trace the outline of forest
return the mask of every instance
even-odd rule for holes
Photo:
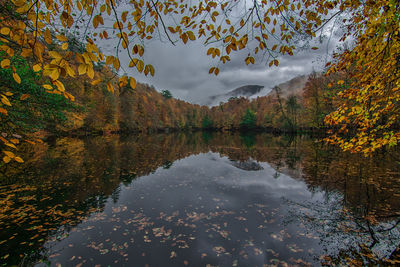
[[[296,132],[300,129],[328,129],[327,143],[339,145],[342,149],[369,154],[378,149],[396,145],[400,136],[397,131],[398,125],[397,100],[398,78],[398,4],[392,1],[369,2],[365,5],[358,1],[305,1],[295,4],[288,1],[262,1],[249,6],[237,23],[221,18],[220,9],[228,15],[238,4],[227,0],[220,4],[210,1],[192,6],[175,2],[155,3],[142,1],[127,3],[112,0],[100,1],[32,1],[15,0],[1,2],[1,33],[0,37],[1,77],[2,92],[1,109],[2,147],[15,148],[22,138],[37,142],[32,132],[40,136],[62,132],[81,132],[155,131],[164,129],[228,129],[265,128]],[[160,95],[150,86],[138,83],[134,77],[120,74],[121,63],[118,57],[119,50],[126,50],[130,59],[129,67],[147,75],[154,75],[155,68],[143,61],[145,46],[138,40],[152,40],[156,27],[164,30],[163,38],[174,44],[179,41],[187,44],[206,37],[205,44],[211,43],[206,55],[229,64],[231,54],[237,53],[246,47],[255,49],[244,60],[245,65],[254,64],[254,56],[265,50],[271,59],[268,64],[270,68],[279,65],[278,55],[292,55],[296,48],[292,43],[300,38],[314,39],[316,34],[333,19],[341,20],[341,26],[346,27],[341,40],[352,37],[356,42],[352,47],[335,54],[322,72],[311,75],[309,81],[301,94],[284,97],[279,97],[279,88],[274,88],[275,94],[249,101],[245,99],[235,99],[210,109]],[[104,55],[95,40],[118,40],[114,55]],[[167,17],[180,12],[183,17],[176,27],[166,25],[160,13]],[[114,38],[106,31],[105,18],[113,21],[112,31]],[[4,164],[14,158],[21,161],[11,150],[3,159]],[[250,40],[247,31],[253,27],[260,33]],[[132,12],[117,13],[125,5],[132,6]],[[85,37],[80,32],[66,33],[69,28],[84,29]],[[211,67],[209,73],[218,75],[220,71],[218,67]],[[269,36],[280,39],[278,43],[268,42]],[[205,12],[208,20],[197,21]],[[87,34],[90,27],[93,37]]]

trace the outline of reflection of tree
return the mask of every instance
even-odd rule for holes
[[[165,169],[169,169],[173,164],[173,163],[169,161],[165,161],[167,162],[164,162],[163,167]]]
[[[208,143],[212,140],[213,136],[213,132],[207,131],[203,131],[202,134],[202,141],[206,144],[210,144]]]
[[[326,218],[331,218],[333,229],[325,229],[328,234],[330,230],[335,229],[344,222],[352,223],[344,229],[354,229],[353,235],[361,234],[367,238],[369,249],[375,237],[374,249],[379,248],[389,236],[383,236],[398,231],[395,220],[400,213],[400,201],[399,166],[394,158],[398,158],[397,154],[391,151],[368,158],[341,152],[306,137],[284,136],[275,136],[268,134],[250,134],[197,132],[192,134],[177,133],[165,135],[114,136],[83,139],[75,138],[64,138],[56,139],[53,144],[38,145],[33,148],[25,148],[25,165],[9,164],[3,167],[0,172],[5,174],[0,183],[0,240],[5,240],[0,246],[0,258],[9,252],[7,265],[19,264],[23,258],[25,262],[35,262],[46,253],[41,249],[46,239],[68,232],[70,228],[79,223],[92,213],[103,209],[105,202],[110,198],[117,202],[121,183],[127,185],[137,177],[149,174],[161,167],[169,167],[177,160],[194,154],[205,153],[211,150],[234,161],[246,162],[250,159],[260,162],[268,162],[278,173],[284,173],[296,179],[303,179],[311,191],[323,191],[331,206],[313,207],[325,210]],[[334,208],[335,201],[340,201],[344,212],[336,208],[337,212],[330,213],[328,207]],[[393,234],[391,248],[398,247],[399,236]],[[24,255],[28,250],[37,252]],[[318,221],[310,219],[307,224]],[[342,231],[340,238],[347,235]],[[350,254],[351,249],[342,251]],[[361,252],[355,244],[356,251]]]
[[[299,203],[288,201],[290,204],[291,219],[300,221],[306,228],[307,232],[318,233],[323,247],[327,254],[324,258],[325,264],[330,265],[338,265],[343,266],[352,265],[359,266],[367,264],[374,264],[383,265],[400,263],[399,258],[396,254],[399,248],[400,232],[398,227],[400,223],[400,216],[379,222],[372,217],[359,217],[343,206],[344,200],[341,194],[335,194],[322,203],[317,204]]]
[[[243,143],[246,148],[251,148],[255,146],[256,144],[256,142],[255,133],[247,132],[240,134],[240,137]]]

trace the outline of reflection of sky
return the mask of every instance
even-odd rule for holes
[[[87,222],[81,224],[71,232],[70,236],[61,242],[52,245],[54,251],[61,249],[63,253],[54,260],[65,262],[74,255],[80,255],[84,258],[95,259],[103,264],[108,264],[123,257],[111,250],[112,243],[123,247],[117,251],[130,256],[126,264],[142,264],[148,263],[152,266],[175,266],[187,259],[194,266],[207,264],[223,266],[231,266],[237,259],[239,266],[259,266],[274,258],[290,263],[290,258],[295,259],[300,258],[307,261],[314,261],[308,250],[312,248],[316,254],[319,250],[318,239],[314,238],[299,237],[298,233],[306,231],[294,223],[286,223],[287,199],[298,202],[321,200],[322,194],[311,195],[304,183],[281,174],[278,179],[274,178],[275,170],[266,163],[260,163],[264,170],[246,171],[234,167],[229,159],[210,152],[176,161],[169,169],[158,168],[153,174],[136,179],[128,186],[121,186],[116,204],[110,199],[107,203],[103,213],[92,215]],[[153,230],[161,227],[172,230],[171,239],[167,239],[153,236]],[[136,218],[143,219],[140,223],[126,224]],[[170,259],[171,250],[177,252],[178,257]],[[187,248],[179,248],[179,242],[187,244]],[[73,247],[67,246],[71,242],[77,245]],[[129,247],[122,246],[126,241]],[[204,253],[208,256],[201,258]],[[130,238],[135,239],[132,244]]]

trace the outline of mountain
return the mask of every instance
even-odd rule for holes
[[[243,97],[247,98],[252,99],[256,98],[260,96],[265,96],[275,94],[275,90],[272,90],[273,87],[268,88],[260,85],[246,85],[228,92],[228,93],[217,95],[211,96],[204,100],[201,104],[209,106],[214,106],[219,105],[220,102],[227,102],[230,98],[235,97]],[[296,95],[301,93],[308,79],[308,75],[302,75],[294,78],[290,80],[277,85],[281,90],[281,96],[285,98],[292,94]]]
[[[304,87],[308,79],[309,75],[301,75],[303,76],[298,76],[290,80],[283,83],[276,85],[281,89],[280,92],[280,96],[284,98],[288,97],[290,95],[301,95]],[[270,95],[274,95],[276,91],[272,90],[267,94]]]
[[[234,97],[250,97],[259,94],[264,88],[264,86],[256,85],[247,85],[240,87],[233,90],[225,94],[223,94],[211,96],[205,101],[205,104],[210,106],[217,105],[221,102],[225,102],[229,100],[229,98]]]
[[[255,85],[245,85],[227,93],[226,95],[231,97],[246,96],[250,96],[260,92],[264,87],[265,86]]]

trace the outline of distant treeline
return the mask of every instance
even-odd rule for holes
[[[339,77],[328,77],[318,74],[311,74],[302,92],[290,95],[276,87],[269,95],[250,100],[245,98],[232,98],[227,102],[211,108],[190,103],[173,98],[168,91],[159,92],[152,86],[139,83],[133,91],[129,86],[118,85],[118,76],[112,69],[99,63],[95,67],[95,82],[89,82],[82,76],[62,80],[68,92],[73,96],[74,101],[69,100],[63,96],[49,93],[43,88],[38,85],[43,77],[29,69],[27,60],[22,58],[14,57],[14,62],[17,66],[23,82],[19,84],[12,82],[12,70],[0,69],[0,86],[13,85],[15,94],[19,101],[8,110],[9,123],[15,128],[21,128],[25,131],[44,133],[75,133],[80,134],[110,132],[151,132],[160,131],[208,129],[212,130],[267,129],[275,131],[291,131],[325,129],[324,117],[335,109],[337,105],[333,97],[340,89],[336,81],[345,78],[345,73]],[[110,80],[116,89],[113,93],[108,90],[107,84]],[[77,69],[78,63],[72,58],[70,64]],[[2,124],[2,128],[10,128],[9,124]],[[76,49],[71,44],[68,49]]]

